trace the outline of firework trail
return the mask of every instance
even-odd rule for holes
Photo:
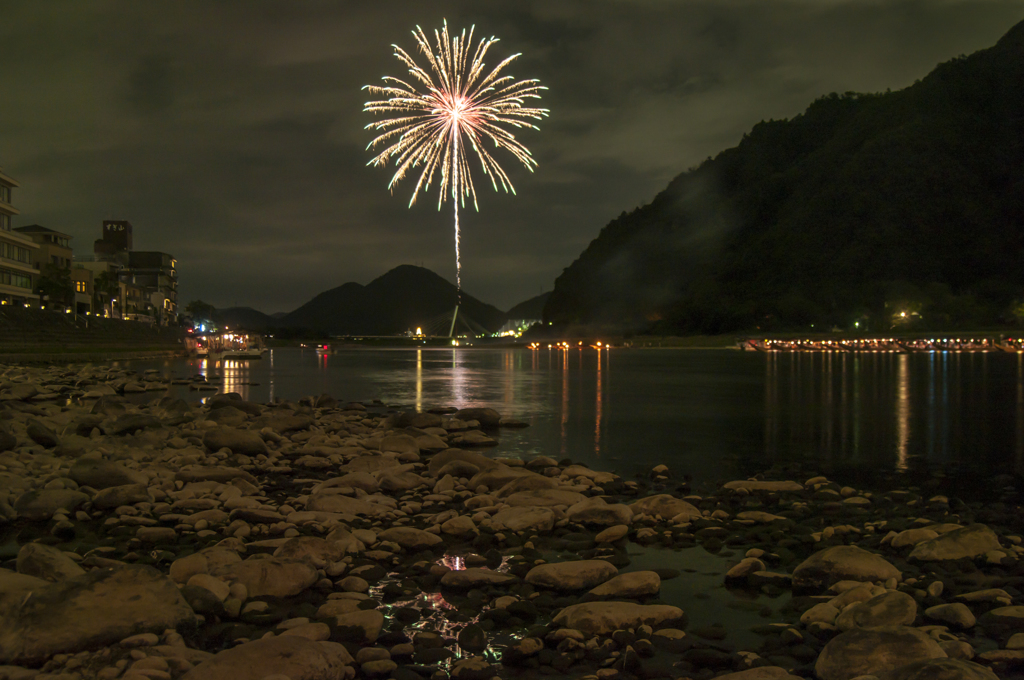
[[[364,111],[389,117],[365,126],[380,133],[366,148],[386,147],[367,164],[381,167],[394,157],[397,168],[389,184],[389,191],[408,173],[422,167],[409,204],[413,206],[420,191],[427,192],[435,178],[439,185],[438,210],[450,194],[455,207],[455,243],[458,287],[461,292],[459,206],[469,197],[478,211],[477,196],[469,165],[469,149],[478,158],[484,174],[489,176],[496,192],[499,184],[507,192],[515,190],[507,175],[484,145],[485,141],[493,142],[495,148],[507,150],[530,171],[537,165],[529,151],[506,127],[539,129],[528,120],[538,120],[550,113],[547,109],[525,106],[528,100],[539,99],[542,88],[537,80],[517,80],[501,73],[519,54],[512,55],[485,74],[484,56],[498,38],[480,39],[475,49],[471,50],[474,28],[450,38],[446,20],[441,31],[434,31],[436,51],[419,25],[413,35],[430,69],[420,67],[406,51],[394,44],[394,55],[409,68],[410,82],[388,76],[383,78],[384,85],[369,85],[362,88],[382,99],[365,103]]]

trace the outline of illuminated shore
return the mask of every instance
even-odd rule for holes
[[[635,480],[541,455],[525,460],[488,456],[503,427],[523,426],[489,409],[395,412],[380,404],[341,403],[326,395],[264,405],[221,394],[200,405],[165,394],[171,376],[104,367],[0,368],[0,510],[5,539],[0,585],[0,674],[29,679],[37,669],[85,678],[333,678],[372,677],[475,678],[568,675],[590,678],[730,677],[847,679],[849,669],[879,677],[995,677],[1024,662],[1024,561],[1014,493],[995,490],[986,506],[909,489],[873,493],[817,477],[735,480],[696,492],[664,464]],[[703,578],[715,584],[681,597],[679,586]],[[700,608],[707,596],[722,606]]]

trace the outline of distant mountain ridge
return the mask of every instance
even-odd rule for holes
[[[563,324],[615,325],[629,330],[715,332],[760,328],[852,327],[854,319],[869,319],[874,329],[888,328],[895,309],[910,309],[938,327],[1006,322],[1007,310],[1024,300],[1024,69],[1024,22],[1013,27],[994,47],[941,64],[925,78],[904,90],[882,94],[833,94],[819,99],[793,120],[761,122],[739,144],[677,177],[649,204],[612,220],[558,279],[545,309],[545,320]]]
[[[451,314],[458,298],[458,290],[454,285],[430,270],[412,265],[400,265],[365,285],[352,282],[324,291],[292,312],[270,316],[249,307],[237,307],[215,310],[212,319],[222,326],[264,332],[275,329],[302,329],[334,335],[393,335],[420,328],[426,329],[433,323],[437,326],[439,317]],[[473,297],[462,290],[460,312],[491,332],[498,330],[509,317],[506,313]]]

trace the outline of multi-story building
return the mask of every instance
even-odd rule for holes
[[[94,291],[95,293],[93,271],[80,265],[78,262],[71,270],[71,276],[75,292],[75,312],[78,314],[92,314],[94,307]]]
[[[12,190],[20,185],[0,170],[0,304],[23,304],[27,306],[36,306],[40,298],[34,292],[40,270],[33,264],[37,261],[38,245],[30,238],[12,229],[12,217],[20,213],[12,205]]]
[[[116,265],[118,278],[122,285],[120,313],[125,318],[144,320],[152,320],[165,325],[175,319],[178,312],[176,259],[170,254],[154,251],[137,251],[132,249],[133,239],[133,229],[130,222],[109,220],[103,222],[103,237],[94,242],[94,262]],[[119,313],[115,306],[111,313]]]
[[[70,269],[73,258],[72,249],[70,243],[72,236],[61,232],[38,225],[29,225],[29,226],[13,228],[13,231],[23,234],[40,246],[35,255],[35,267],[42,272],[48,264],[61,269]]]

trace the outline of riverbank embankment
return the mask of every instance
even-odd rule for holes
[[[3,305],[0,309],[0,360],[6,363],[25,362],[42,363],[65,362],[91,362],[133,358],[146,358],[173,355],[184,351],[184,330],[177,327],[159,326],[142,322],[69,314],[53,311]]]
[[[821,680],[941,678],[971,680],[1019,677],[1024,663],[1024,559],[1019,508],[998,499],[979,505],[907,489],[877,493],[824,478],[772,478],[780,469],[754,479],[728,481],[698,495],[664,464],[635,480],[541,454],[523,460],[487,455],[502,427],[522,427],[488,408],[399,413],[380,403],[344,403],[325,395],[259,405],[229,394],[192,404],[167,393],[173,376],[101,366],[39,368],[0,367],[0,672],[7,678],[233,680],[377,678],[451,680],[556,676],[604,680],[679,678],[734,680]],[[687,612],[692,602],[672,599],[672,583],[698,578],[690,557],[719,564],[718,585],[694,596],[724,598],[709,621]],[[745,624],[723,624],[731,612],[747,612]],[[635,566],[655,553],[664,559],[656,568]]]

